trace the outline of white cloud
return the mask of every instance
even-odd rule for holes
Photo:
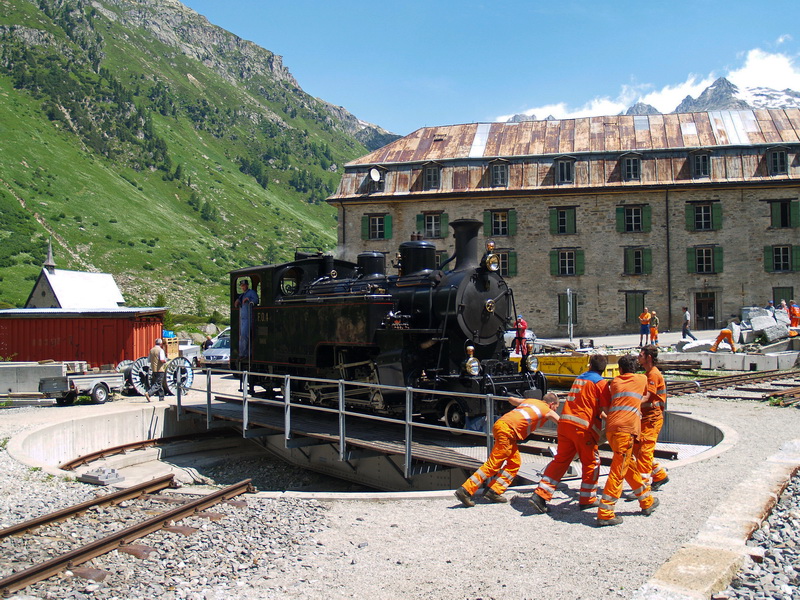
[[[644,84],[635,86],[622,85],[616,98],[600,97],[592,99],[580,106],[573,107],[564,102],[560,103],[534,107],[523,111],[527,115],[535,115],[537,119],[543,119],[551,115],[558,119],[565,119],[592,116],[620,114],[637,101],[652,105],[660,111],[666,113],[673,111],[688,94],[695,98],[721,75],[712,72],[704,76],[691,74],[681,83],[666,86],[654,91],[652,85]],[[757,49],[752,49],[742,55],[744,62],[741,66],[728,71],[724,76],[739,88],[754,87],[768,87],[780,90],[788,88],[800,91],[800,66],[794,58],[782,53],[772,53]],[[782,35],[775,44],[781,44],[792,40],[791,35]],[[513,115],[497,116],[497,121],[505,121]]]

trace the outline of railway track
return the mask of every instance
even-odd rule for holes
[[[786,379],[793,379],[800,378],[800,371],[794,370],[787,371],[779,370],[772,370],[726,376],[713,377],[688,381],[667,381],[668,395],[677,396],[692,393],[704,392],[743,385],[747,384],[764,383]]]
[[[113,505],[136,499],[152,499],[166,503],[181,503],[177,507],[162,511],[154,516],[97,539],[51,558],[49,553],[47,560],[28,560],[29,565],[18,570],[0,580],[0,595],[6,596],[13,592],[50,577],[66,569],[70,569],[77,574],[82,574],[76,567],[92,559],[117,549],[141,557],[145,557],[153,550],[145,546],[132,544],[136,540],[160,529],[175,531],[188,535],[194,530],[189,527],[176,527],[172,525],[187,517],[200,514],[206,509],[247,492],[254,492],[251,481],[247,479],[197,499],[191,500],[158,497],[151,495],[174,484],[170,475],[89,501],[0,530],[0,541],[12,536],[33,535],[47,537],[47,532],[38,532],[41,528],[82,515],[98,507]],[[83,569],[85,576],[98,576],[97,569]],[[214,518],[212,513],[207,515]]]

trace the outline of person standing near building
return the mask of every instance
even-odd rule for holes
[[[158,393],[159,401],[163,401],[165,394],[163,382],[163,368],[167,361],[166,355],[163,349],[163,340],[159,337],[155,342],[148,355],[150,370],[150,385],[145,394],[148,403],[152,395]]]
[[[520,313],[515,323],[516,334],[515,341],[515,347],[514,351],[523,356],[526,341],[528,325]]]
[[[659,320],[656,311],[652,309],[651,316],[649,325],[650,341],[651,344],[658,345],[658,336]]]
[[[800,307],[794,300],[790,300],[789,306],[790,326],[792,327],[796,327],[800,326]]]
[[[548,419],[558,423],[559,416],[556,411],[559,402],[556,393],[548,392],[541,400],[509,397],[507,401],[515,407],[496,421],[493,427],[494,445],[487,460],[455,493],[456,498],[466,507],[471,507],[475,504],[473,496],[486,480],[493,480],[484,494],[485,498],[492,502],[508,502],[503,494],[512,482],[521,466],[521,456],[516,443],[524,440]]]
[[[639,346],[643,346],[644,344],[649,343],[650,325],[651,314],[646,306],[645,306],[642,313],[638,316],[640,323],[640,337]]]
[[[669,481],[668,472],[653,460],[656,443],[664,421],[664,413],[667,403],[666,384],[662,374],[657,366],[658,360],[658,348],[654,345],[646,345],[640,352],[637,358],[639,365],[644,369],[647,380],[647,393],[641,405],[641,433],[634,447],[634,456],[642,478],[651,490],[657,490]]]
[[[234,308],[239,308],[239,358],[249,358],[251,354],[251,336],[253,324],[253,307],[257,305],[259,301],[258,295],[254,290],[249,288],[249,282],[246,278],[239,282],[241,292],[234,303]]]
[[[602,376],[608,362],[607,356],[600,354],[595,354],[590,357],[588,371],[578,376],[573,383],[558,422],[558,443],[556,456],[546,467],[537,488],[529,499],[535,511],[541,514],[548,511],[546,503],[551,500],[558,484],[568,469],[576,453],[581,461],[581,483],[579,495],[579,508],[583,510],[598,506],[597,494],[600,463],[598,445],[601,426],[598,404],[609,405],[611,400],[608,382]]]
[[[769,313],[771,317],[775,318],[775,309],[774,302],[773,300],[769,300],[767,305],[765,308]]]
[[[647,380],[645,376],[635,373],[638,363],[636,356],[628,354],[621,357],[618,362],[620,374],[611,381],[611,403],[607,409],[606,434],[613,453],[612,463],[598,508],[597,526],[612,526],[620,523],[624,520],[615,514],[615,504],[621,495],[623,479],[630,485],[644,515],[649,516],[659,504],[658,499],[653,497],[642,478],[633,456],[633,447],[641,432],[641,404],[647,389]]]
[[[689,337],[696,342],[697,339],[692,333],[690,329],[691,321],[691,314],[688,309],[688,307],[683,307],[682,309],[684,313],[683,318],[681,340]]]

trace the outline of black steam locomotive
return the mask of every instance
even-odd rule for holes
[[[375,383],[422,389],[497,395],[536,396],[547,391],[547,379],[537,370],[535,357],[529,355],[520,365],[510,360],[503,333],[513,325],[515,311],[513,293],[499,272],[499,260],[490,241],[482,258],[478,260],[477,235],[482,222],[464,219],[452,222],[455,238],[455,256],[439,268],[435,268],[435,245],[418,239],[401,243],[397,257],[398,275],[387,275],[383,252],[363,252],[355,264],[318,253],[297,252],[295,262],[246,268],[231,272],[231,364],[234,369],[256,373],[285,374],[317,378]],[[485,400],[417,393],[413,400],[416,415],[444,419],[449,426],[464,428],[469,417],[485,414]],[[390,415],[402,415],[405,410],[405,392],[346,385],[347,406]],[[338,386],[316,382],[293,382],[292,395],[313,403],[335,405],[338,401]],[[250,280],[260,300],[250,307],[236,291],[242,281]],[[257,383],[270,392],[279,381],[250,375],[250,384]]]

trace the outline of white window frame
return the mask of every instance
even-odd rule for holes
[[[693,162],[693,174],[695,178],[709,178],[711,167],[710,155],[705,153],[695,154]]]
[[[441,213],[423,213],[424,221],[424,226],[423,237],[428,238],[441,238]]]
[[[428,190],[439,189],[441,184],[441,167],[434,165],[429,165],[424,168],[424,189]]]
[[[577,271],[577,252],[574,250],[558,250],[558,276],[565,276],[576,275]]]
[[[375,240],[385,239],[385,215],[369,215],[369,240]]]
[[[493,163],[490,168],[491,178],[491,187],[507,187],[508,183],[508,164],[504,163]]]
[[[788,173],[788,158],[786,150],[774,150],[770,152],[769,162],[771,175],[780,175]]]
[[[792,247],[788,245],[783,245],[779,246],[773,246],[773,271],[783,271],[787,272],[792,270]]]
[[[558,183],[562,184],[569,183],[574,183],[574,161],[565,159],[557,161],[557,173]]]
[[[713,230],[712,208],[711,204],[698,204],[694,206],[694,218],[695,230],[700,231],[708,231]]]
[[[696,267],[696,274],[713,274],[716,272],[714,268],[714,247],[698,247],[695,249]]]
[[[625,232],[630,233],[643,232],[644,230],[643,210],[641,206],[624,206],[625,228]]]
[[[629,181],[636,181],[641,180],[641,159],[637,157],[626,157],[623,161],[623,172],[624,180]]]
[[[508,211],[491,211],[492,225],[492,236],[509,236],[509,215]]]

